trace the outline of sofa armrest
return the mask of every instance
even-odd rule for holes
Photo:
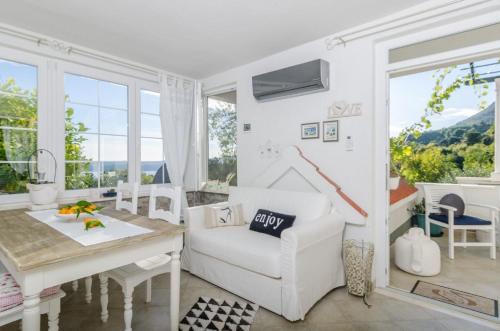
[[[184,244],[185,246],[182,252],[181,259],[181,268],[190,272],[191,268],[191,254],[190,237],[190,233],[197,230],[201,230],[206,229],[205,224],[205,206],[215,206],[220,205],[226,202],[219,203],[199,206],[187,208],[185,210],[185,219],[184,219],[187,230],[184,236]]]
[[[336,212],[318,218],[318,219],[289,228],[281,233],[281,263],[283,316],[292,321],[304,318],[308,310],[322,297],[334,288],[345,284],[345,280],[342,257],[342,246],[345,218]]]

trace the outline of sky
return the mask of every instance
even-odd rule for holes
[[[395,136],[404,128],[418,121],[423,114],[434,87],[436,78],[432,77],[436,70],[422,72],[399,77],[391,78],[390,83],[390,136]],[[449,100],[445,101],[445,109],[441,115],[435,115],[430,118],[432,125],[432,130],[448,127],[479,112],[479,104],[480,100],[485,100],[488,106],[495,101],[495,85],[493,82],[488,84],[488,95],[480,99],[477,95],[474,87],[468,86],[464,86],[453,93]],[[464,65],[460,65],[450,73],[444,82],[444,87],[457,77],[467,74],[470,71],[460,70],[468,67],[468,63]],[[500,70],[500,66],[497,59],[490,59],[476,62],[477,65],[497,63],[497,65],[480,69],[479,73],[494,70]]]
[[[96,162],[100,157],[100,161],[127,161],[128,102],[128,91],[127,86],[93,79],[87,77],[66,73],[64,80],[65,93],[68,97],[65,107],[71,107],[75,111],[73,119],[74,123],[82,122],[89,129],[84,136],[87,140],[84,144],[85,155]],[[163,157],[163,150],[161,136],[161,129],[159,117],[159,94],[149,91],[142,90],[140,95],[141,101],[141,161],[161,161]],[[5,83],[10,78],[14,78],[17,85],[26,90],[34,90],[37,86],[37,68],[34,66],[7,61],[0,59],[0,84]],[[97,133],[101,133],[100,153],[98,147],[98,137]]]

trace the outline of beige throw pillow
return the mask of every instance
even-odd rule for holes
[[[242,204],[228,205],[209,206],[205,206],[205,224],[207,228],[221,227],[226,226],[236,226],[245,224],[243,213]]]

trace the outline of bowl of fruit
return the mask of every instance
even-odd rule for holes
[[[56,216],[61,218],[68,219],[74,219],[78,220],[79,216],[82,214],[93,215],[99,212],[104,207],[99,207],[92,203],[84,200],[80,200],[75,204],[66,206],[58,210]]]

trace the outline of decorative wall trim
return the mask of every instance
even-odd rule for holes
[[[253,186],[271,188],[292,169],[302,176],[314,189],[328,196],[334,204],[335,208],[347,217],[347,223],[358,225],[365,225],[368,213],[344,192],[341,187],[320,169],[319,166],[306,157],[298,146],[290,146],[283,151],[282,157],[273,163],[259,176],[253,181]]]

